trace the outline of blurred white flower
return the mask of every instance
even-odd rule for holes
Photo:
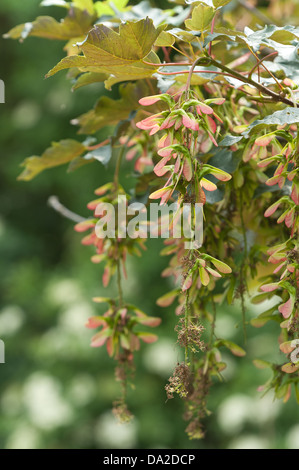
[[[36,102],[27,100],[22,102],[14,109],[12,117],[15,127],[19,129],[29,129],[35,126],[39,120],[41,115],[41,108]]]
[[[82,300],[82,295],[79,284],[75,281],[71,279],[64,279],[60,280],[56,280],[50,283],[47,287],[46,295],[50,302],[54,303],[54,305],[61,306],[66,306],[77,302]]]
[[[249,420],[254,424],[258,424],[260,425],[264,424],[268,422],[275,421],[275,419],[279,413],[281,408],[283,405],[282,401],[276,400],[274,402],[274,395],[270,390],[267,395],[261,397],[260,394],[254,400],[252,406],[252,412],[248,416]]]
[[[9,435],[5,448],[8,449],[35,449],[39,448],[39,443],[38,432],[32,427],[27,423],[20,424],[11,435]]]
[[[286,438],[285,440],[287,449],[299,449],[299,424],[297,424],[290,429],[286,436]]]
[[[243,395],[233,395],[223,401],[219,408],[218,415],[218,422],[224,432],[228,434],[235,434],[241,431],[245,424],[246,423],[251,423],[257,426],[261,426],[267,423],[274,421],[279,412],[281,407],[281,403],[273,400],[273,394],[270,393],[262,398],[259,396],[253,398]]]
[[[89,346],[91,336],[90,331],[81,326],[81,332],[74,333],[65,327],[60,326],[52,328],[39,338],[36,349],[36,353],[41,357],[48,358],[50,353],[54,359],[63,359],[79,357],[90,357],[91,349]]]
[[[12,335],[18,331],[24,323],[25,319],[25,315],[23,310],[19,306],[15,305],[9,305],[0,311],[0,338],[6,339],[3,337]]]
[[[163,376],[169,375],[172,371],[176,363],[180,361],[179,355],[181,354],[181,351],[177,351],[173,343],[170,339],[166,338],[159,338],[159,341],[156,343],[148,345],[144,352],[143,361],[147,369],[152,372],[157,373]]]
[[[59,319],[59,323],[69,331],[80,333],[84,330],[84,327],[89,317],[96,315],[91,303],[81,301],[75,304],[68,307],[61,315]]]
[[[256,435],[244,435],[237,438],[230,442],[228,449],[269,449],[269,441]]]
[[[90,376],[81,374],[81,375],[76,376],[73,380],[70,385],[70,398],[74,401],[76,405],[83,406],[87,404],[92,400],[95,395],[96,391],[96,385],[94,381]]]
[[[223,431],[228,434],[234,434],[240,432],[248,418],[249,415],[252,411],[252,405],[253,403],[252,399],[244,395],[233,395],[223,401],[219,408],[218,415],[218,422]]]
[[[119,448],[124,449],[128,448],[130,449],[135,447],[137,442],[137,425],[135,417],[130,423],[122,424],[118,423],[116,419],[111,412],[107,412],[102,415],[98,420],[95,427],[95,438],[97,443],[99,444],[100,448],[113,448],[117,449]]]
[[[73,418],[73,411],[69,404],[62,396],[60,383],[55,379],[42,373],[37,372],[30,376],[24,387],[23,396],[23,400],[27,410],[31,422],[38,427],[45,430],[50,430],[70,423]]]

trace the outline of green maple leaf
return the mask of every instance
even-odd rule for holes
[[[120,25],[118,33],[102,24],[96,25],[89,33],[85,41],[78,45],[84,54],[65,57],[45,76],[49,77],[61,70],[74,67],[83,68],[88,68],[91,72],[90,68],[96,67],[98,71],[107,72],[111,74],[117,73],[119,67],[123,67],[122,72],[130,73],[130,66],[146,57],[150,52],[155,41],[164,27],[155,28],[151,19],[147,18],[139,21],[128,21]]]
[[[58,166],[69,162],[81,155],[86,151],[86,147],[79,142],[71,139],[67,139],[59,142],[53,142],[51,147],[45,150],[45,152],[40,156],[33,156],[26,159],[21,165],[26,168],[18,178],[20,180],[28,181],[32,179],[40,173],[46,169]]]
[[[19,39],[23,40],[30,36],[34,36],[48,39],[67,40],[74,38],[78,38],[85,35],[91,28],[96,19],[96,15],[92,15],[87,12],[77,8],[71,8],[63,21],[59,22],[55,19],[49,16],[41,16],[32,22],[19,25],[10,30],[7,34],[4,35],[5,38]]]

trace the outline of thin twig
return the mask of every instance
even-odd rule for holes
[[[95,150],[109,144],[111,141],[111,139],[110,138],[94,146],[88,146],[87,149],[90,150]]]
[[[122,279],[120,267],[120,260],[118,257],[117,262],[117,280],[118,296],[119,306],[120,308],[123,304],[123,300],[122,283]]]
[[[189,89],[191,84],[192,75],[196,66],[200,59],[201,58],[197,58],[193,63],[189,71],[187,72],[189,73],[186,85],[186,91],[188,92]]]
[[[247,46],[252,54],[253,54],[257,61],[258,61],[257,66],[261,65],[266,71],[275,81],[281,90],[283,90],[283,86],[280,84],[276,78],[272,73],[262,62],[263,59],[259,59],[258,57],[249,45],[247,45]],[[260,76],[259,67],[258,69],[258,74],[260,80]],[[251,76],[249,73],[249,78],[251,78]]]
[[[213,74],[217,74],[225,76],[229,76],[233,78],[235,78],[234,75],[222,72],[217,71],[203,70],[194,71],[194,69],[192,73],[202,73]],[[190,73],[190,70],[182,70],[184,71],[172,72],[162,72],[158,71],[159,74],[164,75],[176,75]]]
[[[244,293],[244,283],[247,291],[246,277],[244,280],[245,264],[248,259],[248,247],[246,227],[244,218],[243,209],[243,193],[241,189],[239,192],[239,210],[241,222],[241,226],[243,239],[244,249],[244,256],[242,262],[240,273],[240,288],[241,286],[240,292],[241,300],[242,320],[244,339],[245,344],[247,340],[246,321],[246,313]]]
[[[215,303],[214,296],[212,296],[212,301],[213,315],[213,319],[212,319],[210,335],[209,342],[209,349],[211,349],[212,348],[215,331],[216,321],[216,316],[217,312]]]
[[[250,78],[245,76],[241,73],[234,70],[226,66],[210,57],[209,60],[211,65],[215,66],[222,70],[222,72],[217,71],[205,70],[195,71],[194,69],[197,63],[200,58],[197,58],[192,64],[191,69],[175,72],[164,72],[158,71],[159,74],[164,75],[177,75],[189,73],[190,82],[191,80],[192,73],[200,73],[219,74],[225,76],[229,76],[238,79],[246,84],[250,84],[263,93],[271,97],[273,101],[278,102],[282,102],[294,108],[294,103],[283,95],[279,94],[256,82]],[[187,65],[191,65],[190,63],[167,63],[159,65],[159,67],[172,66]],[[156,65],[158,64],[146,63],[149,65]],[[247,57],[245,54],[244,58]],[[233,65],[233,63],[228,65]]]
[[[172,45],[170,47],[182,55],[186,57],[190,60],[192,60],[188,55],[179,49]]]
[[[157,66],[155,67],[161,68],[159,67],[174,66],[187,66],[192,65],[192,62],[167,62],[158,64],[150,62],[143,60],[142,62],[146,65]]]
[[[276,51],[273,52],[260,59],[258,59],[258,61],[252,68],[248,73],[248,77],[251,78],[251,76],[254,71],[261,63],[261,62],[274,55],[276,55],[279,53]]]
[[[64,217],[77,223],[83,222],[83,221],[87,220],[87,219],[71,211],[61,204],[57,196],[54,195],[49,197],[48,201],[47,201],[49,206],[59,213]]]
[[[216,15],[215,15],[212,20],[211,27],[211,34],[213,34],[214,30],[215,21]],[[209,55],[211,55],[212,49],[212,41],[210,41],[209,46]]]
[[[188,336],[189,322],[189,291],[187,290],[185,297],[185,324],[186,336],[185,355],[185,364],[187,365],[189,361],[188,357],[189,347],[188,340],[189,334]]]

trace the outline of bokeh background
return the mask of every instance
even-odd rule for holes
[[[183,409],[182,402],[176,398],[167,402],[164,387],[181,353],[176,344],[174,309],[156,307],[156,299],[172,287],[169,280],[161,279],[160,275],[168,260],[158,256],[163,242],[151,239],[142,259],[129,259],[129,280],[123,285],[127,297],[150,315],[161,316],[163,321],[158,329],[159,341],[151,345],[143,345],[136,363],[136,389],[129,392],[128,403],[136,417],[129,425],[118,425],[111,411],[111,402],[119,396],[119,386],[114,380],[114,364],[103,349],[92,349],[89,345],[92,332],[84,327],[87,318],[103,310],[90,301],[93,296],[114,295],[114,285],[105,290],[101,284],[102,268],[90,262],[91,249],[80,244],[80,235],[74,232],[72,223],[53,211],[47,204],[48,197],[56,194],[67,207],[84,216],[90,215],[85,205],[92,199],[94,189],[110,179],[111,169],[106,170],[99,164],[88,165],[75,172],[66,174],[65,167],[49,170],[29,183],[16,181],[24,157],[40,154],[54,140],[76,137],[76,129],[69,121],[89,109],[100,95],[108,93],[100,83],[72,93],[64,72],[47,81],[43,78],[46,72],[63,57],[62,42],[30,38],[22,44],[0,38],[0,77],[6,83],[6,103],[0,105],[0,258],[0,337],[6,345],[6,364],[0,364],[0,449],[33,448],[184,448],[299,448],[298,408],[293,397],[285,404],[274,401],[270,394],[261,399],[257,387],[267,379],[267,371],[257,370],[251,361],[256,357],[281,361],[277,344],[277,326],[265,331],[248,327],[247,357],[237,358],[227,354],[223,356],[228,365],[223,383],[217,383],[212,387],[209,405],[212,414],[206,423],[206,438],[201,441],[189,441],[184,432],[186,425],[182,418]],[[40,0],[0,0],[1,35],[17,24],[33,20],[36,16],[46,14],[60,17],[61,9],[39,7]],[[296,24],[299,12],[297,0],[251,2],[274,21]],[[219,310],[219,330],[223,336],[242,345],[241,311],[237,302],[233,307],[222,306]],[[233,14],[240,26],[261,24],[261,20],[240,5]],[[248,301],[247,318],[255,316],[265,306],[251,306]],[[128,188],[130,181],[122,175],[122,183]]]

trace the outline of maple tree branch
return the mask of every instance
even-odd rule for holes
[[[201,73],[216,74],[220,74],[225,76],[229,76],[234,78],[234,75],[217,71],[206,70],[202,70],[194,71],[194,69],[192,73]],[[190,73],[190,70],[182,70],[184,71],[170,72],[162,72],[158,71],[159,74],[164,75],[176,75]]]
[[[258,83],[247,77],[227,67],[214,59],[210,58],[210,63],[233,76],[239,80],[245,83],[253,86],[263,93],[268,95],[272,97],[273,101],[278,102],[282,102],[294,108],[294,103],[283,95],[284,94],[279,94]]]

